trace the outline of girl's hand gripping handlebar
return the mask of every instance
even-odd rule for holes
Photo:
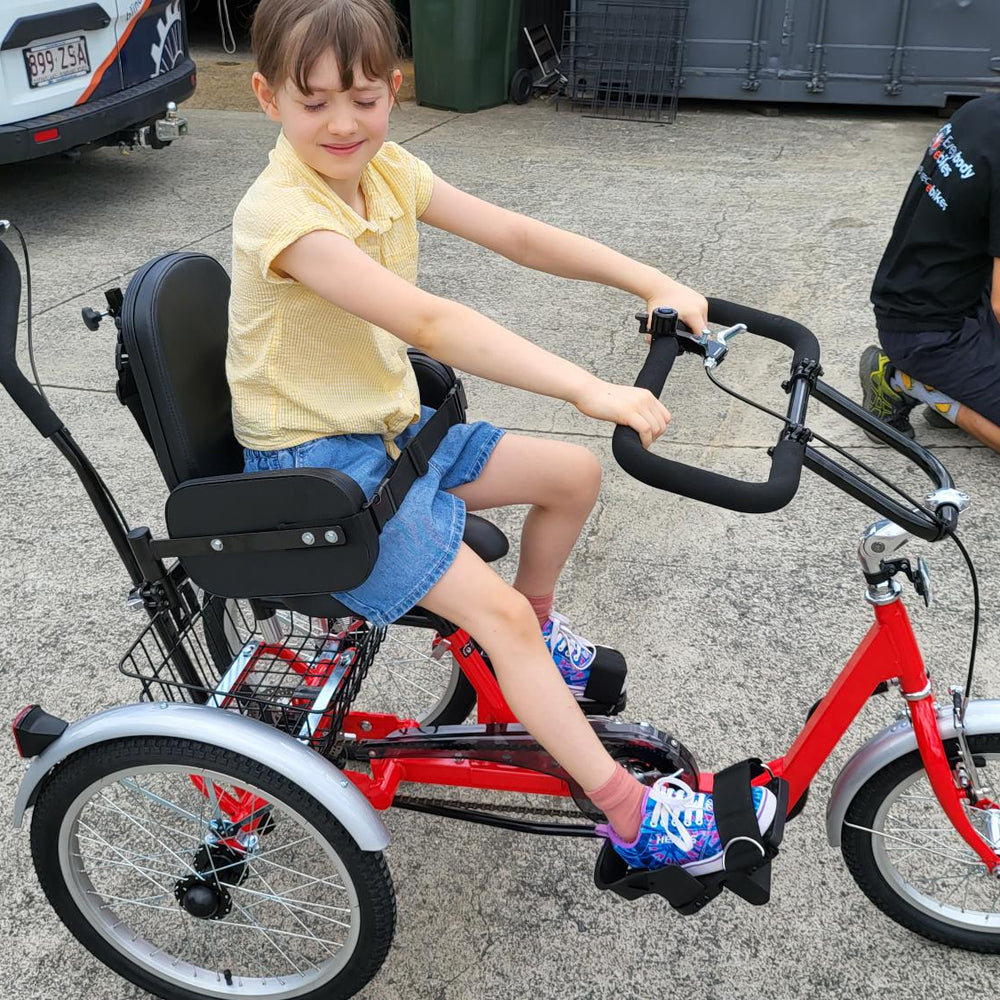
[[[802,431],[812,382],[817,375],[820,353],[818,341],[808,329],[788,319],[717,299],[708,299],[712,320],[731,327],[719,342],[678,328],[674,310],[658,308],[652,317],[650,351],[635,384],[659,396],[678,354],[687,350],[704,356],[707,367],[715,367],[726,353],[726,341],[748,325],[751,332],[782,343],[794,350],[787,417],[789,421],[771,454],[771,468],[767,482],[749,482],[714,473],[659,456],[644,449],[635,431],[619,426],[613,434],[613,452],[617,461],[632,477],[654,487],[733,510],[750,513],[762,513],[776,510],[788,504],[798,488],[806,448],[806,436]]]

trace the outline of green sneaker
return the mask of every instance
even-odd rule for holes
[[[884,422],[903,435],[912,439],[915,435],[909,420],[909,414],[916,404],[889,386],[889,357],[881,352],[878,346],[872,345],[865,349],[861,356],[859,370],[862,392],[862,405],[864,409]],[[866,431],[867,436],[872,440],[881,443],[879,439]]]

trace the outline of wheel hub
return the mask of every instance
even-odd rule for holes
[[[174,895],[183,909],[192,916],[201,919],[223,919],[232,910],[232,900],[228,888],[242,884],[249,874],[246,856],[222,844],[212,844],[201,847],[193,862],[194,873],[177,882]]]
[[[231,897],[225,887],[217,882],[210,882],[197,875],[192,875],[180,881],[175,889],[175,895],[180,905],[188,914],[199,919],[222,919],[230,912],[232,905]]]

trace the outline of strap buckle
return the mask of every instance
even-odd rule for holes
[[[383,480],[367,505],[375,523],[377,530],[380,534],[385,524],[397,512],[398,507],[391,491],[390,484],[387,480]]]

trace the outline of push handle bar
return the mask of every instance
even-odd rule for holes
[[[9,248],[0,239],[0,382],[16,404],[26,415],[42,436],[48,438],[63,429],[63,423],[38,391],[25,376],[19,368],[16,357],[17,331],[21,289],[21,280],[19,268]]]
[[[728,509],[749,513],[764,513],[780,509],[791,500],[798,488],[805,454],[805,437],[794,432],[804,424],[810,388],[806,363],[818,364],[820,351],[818,341],[808,329],[788,319],[718,299],[709,299],[709,309],[713,320],[728,326],[745,323],[751,332],[786,345],[794,351],[793,375],[787,416],[792,427],[785,427],[771,455],[769,478],[763,482],[744,481],[671,460],[644,449],[637,433],[631,428],[619,426],[613,434],[613,453],[619,464],[633,477],[651,486]],[[679,331],[657,330],[674,324],[658,309],[659,316],[654,315],[650,351],[635,384],[659,396],[679,351],[684,350],[705,354],[704,345],[697,338]],[[793,377],[796,369],[803,369],[799,377]]]

